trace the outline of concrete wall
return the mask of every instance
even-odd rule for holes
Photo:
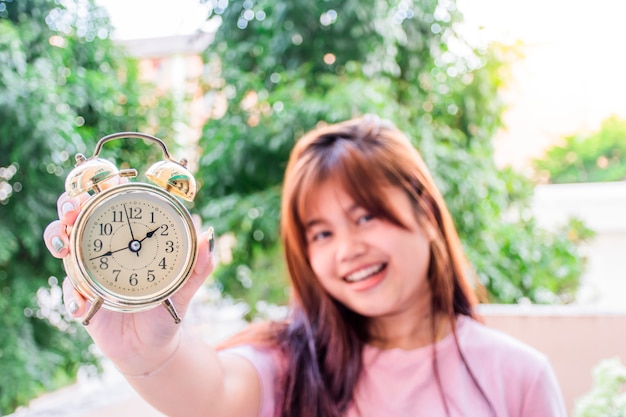
[[[481,307],[481,311],[488,325],[501,330],[523,341],[548,355],[553,366],[564,395],[568,412],[572,412],[576,399],[589,391],[592,386],[591,370],[600,360],[619,356],[622,362],[626,364],[626,309],[611,310],[594,307],[568,306],[552,306],[486,305]]]

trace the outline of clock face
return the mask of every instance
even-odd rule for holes
[[[195,235],[187,211],[176,201],[154,186],[119,186],[114,192],[106,192],[85,214],[86,220],[78,226],[78,260],[91,285],[96,287],[95,292],[102,293],[106,303],[107,295],[129,303],[150,301],[170,293],[189,272],[195,257]]]

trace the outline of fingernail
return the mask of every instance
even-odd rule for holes
[[[66,214],[70,211],[74,210],[75,207],[74,206],[70,201],[66,202],[62,205],[61,211],[64,216]]]
[[[210,226],[208,230],[207,240],[209,244],[209,249],[210,253],[212,253],[214,249],[215,241],[214,230],[212,226]]]
[[[76,302],[72,300],[69,304],[68,306],[68,310],[72,316],[77,312],[79,307],[77,303]]]
[[[65,248],[65,244],[63,240],[59,237],[58,236],[54,236],[51,241],[53,247],[56,252],[60,254],[61,250]]]

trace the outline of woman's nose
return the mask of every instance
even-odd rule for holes
[[[367,246],[361,237],[356,233],[347,232],[340,235],[337,240],[337,259],[340,261],[352,261],[365,253]]]

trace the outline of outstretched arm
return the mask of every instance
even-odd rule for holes
[[[101,309],[85,328],[101,351],[110,359],[140,395],[157,409],[169,416],[257,416],[259,412],[261,389],[255,370],[246,360],[234,355],[221,355],[190,332],[186,332],[184,326],[174,323],[166,309],[158,307],[150,310],[134,313],[120,313]],[[68,255],[68,233],[80,210],[79,200],[70,198],[65,193],[58,200],[59,218],[48,226],[44,234],[46,245],[54,256],[61,258]],[[210,232],[204,232],[199,237],[197,263],[188,282],[171,298],[181,317],[185,316],[192,298],[213,268],[213,257],[209,249]],[[74,318],[79,319],[86,313],[90,303],[65,279],[63,284],[65,305]]]

